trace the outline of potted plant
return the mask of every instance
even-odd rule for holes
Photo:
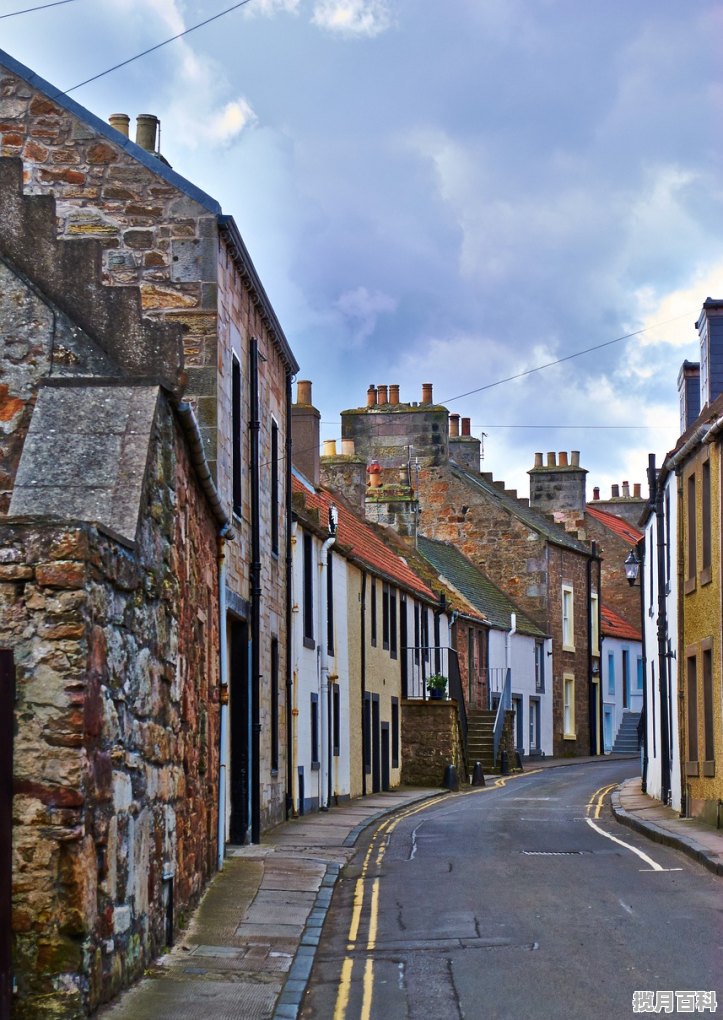
[[[441,700],[446,698],[446,693],[448,680],[446,676],[440,673],[436,673],[431,675],[427,678],[426,685],[431,699]]]

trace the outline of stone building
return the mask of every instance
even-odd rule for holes
[[[587,754],[601,751],[601,708],[599,685],[595,682],[594,658],[599,656],[599,561],[590,546],[486,473],[479,473],[479,441],[470,435],[469,420],[451,421],[447,408],[434,403],[432,384],[423,384],[420,402],[400,403],[398,386],[369,386],[366,405],[341,412],[343,440],[354,440],[355,452],[370,465],[378,465],[365,500],[371,519],[398,526],[400,491],[406,485],[418,507],[412,525],[421,535],[453,544],[516,603],[552,641],[553,743],[554,754]]]
[[[0,155],[21,158],[24,193],[55,201],[57,235],[71,245],[81,238],[94,238],[103,279],[121,305],[128,286],[139,287],[142,313],[161,329],[182,328],[183,365],[176,383],[196,412],[206,461],[231,525],[223,549],[221,682],[224,688],[221,751],[227,780],[221,792],[223,841],[258,841],[262,830],[284,818],[289,780],[285,748],[286,682],[279,683],[278,705],[271,706],[268,679],[276,648],[280,677],[288,677],[286,622],[290,593],[289,560],[290,470],[287,446],[289,438],[290,381],[298,366],[232,217],[224,215],[217,201],[172,170],[156,149],[157,119],[146,114],[138,118],[136,144],[128,138],[129,117],[115,114],[108,125],[0,50]],[[279,725],[280,760],[278,769],[271,768],[272,750],[278,740],[271,721]],[[169,342],[158,340],[156,359],[165,357]]]
[[[12,918],[1,918],[13,934],[14,1015],[20,1018],[83,1016],[135,978],[173,935],[216,867],[218,845],[219,705],[217,535],[227,522],[205,462],[195,416],[177,391],[182,365],[181,329],[142,318],[138,287],[116,294],[99,280],[99,244],[91,239],[68,243],[55,238],[55,201],[22,193],[22,161],[0,158],[0,341],[4,379],[0,408],[4,511],[0,516],[0,646],[16,689],[14,718],[3,719],[3,740],[12,743],[14,799],[0,808],[12,812],[12,864]]]
[[[42,714],[72,719],[39,731],[33,739],[51,741],[53,763],[70,748],[87,757],[87,740],[128,741],[127,760],[98,758],[98,774],[58,765],[54,781],[32,778],[34,744],[16,743],[16,775],[24,791],[40,783],[41,799],[15,800],[23,824],[68,826],[81,834],[82,867],[63,854],[51,861],[46,884],[72,891],[72,922],[54,907],[52,932],[73,933],[45,945],[27,909],[19,905],[17,943],[26,994],[42,994],[29,975],[46,972],[47,1005],[65,980],[76,1010],[90,1008],[136,974],[164,941],[167,919],[193,901],[212,867],[222,864],[224,843],[254,841],[286,815],[290,785],[287,745],[290,584],[290,380],[298,367],[233,219],[209,196],[171,169],[156,149],[156,118],[139,116],[137,142],[128,139],[128,117],[117,115],[108,125],[0,50],[0,244],[7,280],[28,306],[2,301],[6,315],[0,405],[0,511],[21,530],[6,539],[4,573],[10,609],[2,644],[16,651],[19,699],[50,699]],[[47,667],[22,645],[21,621],[31,613],[39,634],[63,644]],[[137,678],[133,712],[93,688],[129,671]],[[70,524],[72,538],[36,539],[28,523],[51,514]],[[161,812],[168,835],[139,821],[145,796],[185,807]],[[63,794],[91,777],[104,807],[87,814],[97,794]],[[103,849],[103,825],[119,844],[122,863]],[[73,684],[53,694],[59,666],[73,670]],[[25,832],[16,826],[17,867],[28,854]],[[93,637],[97,628],[120,628],[123,639]],[[155,859],[152,868],[131,857],[130,845]],[[163,733],[192,725],[193,739]],[[22,880],[18,893],[40,884],[37,876]],[[109,819],[125,812],[116,838]],[[175,674],[187,652],[186,683]],[[101,704],[113,718],[97,722]]]

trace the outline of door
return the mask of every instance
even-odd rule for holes
[[[13,652],[0,648],[0,1020],[9,1020],[12,991],[11,926],[12,871],[12,806],[14,709],[15,695],[15,672]]]
[[[230,619],[228,629],[230,644],[230,695],[229,702],[230,744],[230,815],[229,834],[230,842],[239,845],[249,841],[250,808],[249,798],[250,788],[250,752],[251,746],[250,733],[251,723],[249,690],[248,633],[247,623]]]
[[[540,752],[540,703],[538,698],[530,698],[529,707],[529,753]]]
[[[381,726],[381,787],[383,791],[389,791],[391,787],[390,778],[390,730],[389,723],[383,723]]]
[[[512,705],[514,716],[514,727],[515,747],[522,755],[524,752],[523,723],[523,715],[522,698],[517,695],[513,695],[512,700]]]
[[[612,706],[605,706],[604,709],[603,721],[604,739],[604,748],[605,752],[609,752],[612,748],[613,744],[613,710]]]
[[[381,791],[380,756],[380,707],[378,695],[372,695],[372,791],[376,793]]]

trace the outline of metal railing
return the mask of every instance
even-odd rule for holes
[[[511,669],[506,669],[504,682],[498,698],[493,734],[493,760],[496,764],[502,732],[504,725],[506,712],[512,710],[511,673]]]
[[[487,677],[487,706],[488,710],[494,710],[497,706],[499,700],[504,690],[506,679],[511,671],[506,667],[490,667],[486,669]]]

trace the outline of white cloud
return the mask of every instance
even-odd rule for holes
[[[318,0],[313,11],[312,21],[317,26],[330,31],[349,36],[359,36],[374,37],[386,31],[391,26],[391,15],[385,0]]]
[[[394,299],[380,291],[369,292],[366,287],[360,286],[355,289],[342,293],[336,301],[335,306],[350,323],[353,330],[353,339],[356,344],[360,344],[373,333],[379,314],[395,312],[398,304]]]
[[[257,122],[257,118],[252,108],[245,98],[241,97],[228,103],[219,112],[214,115],[206,126],[201,125],[201,129],[204,135],[211,144],[215,143],[223,145],[227,145],[249,125]]]
[[[300,0],[254,0],[244,8],[245,15],[250,16],[260,15],[267,16],[274,16],[278,13],[287,13],[296,14],[298,11]]]

